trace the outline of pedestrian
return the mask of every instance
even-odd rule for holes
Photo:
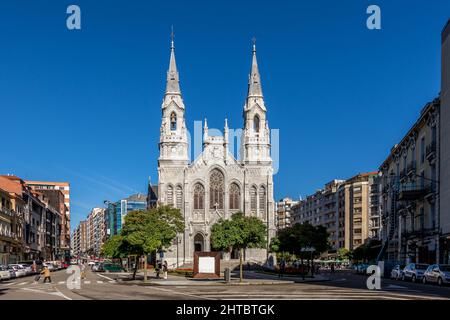
[[[85,279],[86,277],[86,269],[85,271],[86,267],[84,263],[81,265],[81,279]]]
[[[168,265],[167,261],[164,261],[163,266],[163,275],[164,279],[167,279],[168,277]]]
[[[157,260],[155,269],[156,273],[156,278],[158,278],[159,280],[160,276],[161,268],[162,268],[161,261],[158,261]]]
[[[279,268],[279,277],[282,278],[285,271],[285,260],[283,257],[280,261]]]
[[[331,274],[334,274],[335,268],[334,263],[332,263],[330,267],[331,271]]]
[[[47,279],[49,280],[49,283],[51,283],[50,271],[48,267],[46,266],[44,266],[44,268],[42,272],[40,273],[44,275],[44,278],[43,283],[46,283]]]

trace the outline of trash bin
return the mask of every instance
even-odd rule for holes
[[[231,280],[231,273],[230,268],[226,268],[224,272],[224,276],[225,282],[229,283]]]

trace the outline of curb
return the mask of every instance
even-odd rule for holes
[[[142,283],[144,282],[136,283],[118,282],[118,284],[124,285],[135,286],[133,285],[142,286],[196,286],[200,287],[213,286],[221,285],[219,286],[228,286],[263,285],[277,285],[294,284],[296,281],[267,281],[247,282],[225,283],[224,281],[208,283],[184,283],[186,282],[180,283],[174,283],[154,282]]]

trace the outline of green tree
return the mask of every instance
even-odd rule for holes
[[[328,241],[329,235],[326,228],[322,226],[314,226],[308,223],[301,224],[295,224],[292,226],[284,229],[279,232],[278,237],[279,244],[278,246],[280,251],[287,252],[300,256],[302,265],[306,254],[309,266],[310,261],[312,266],[314,257],[316,257],[330,248]],[[312,251],[305,252],[305,248]]]
[[[101,256],[110,258],[114,259],[119,258],[123,258],[124,256],[122,250],[121,252],[122,238],[120,235],[115,235],[111,237],[102,245],[101,252]]]
[[[246,248],[263,248],[267,245],[266,236],[266,225],[259,219],[255,217],[247,217],[241,212],[233,214],[230,220],[221,219],[211,227],[211,244],[214,249],[228,251],[230,254],[233,249],[239,249],[240,267],[240,281],[243,281],[243,253]]]
[[[351,253],[348,249],[344,248],[340,248],[337,253],[338,253],[338,257],[341,261],[342,260],[350,259],[351,255]]]
[[[135,255],[139,257],[144,256],[145,261],[144,274],[144,281],[147,281],[147,267],[146,263],[148,254],[163,250],[171,245],[173,240],[179,232],[184,231],[184,220],[179,210],[168,206],[164,206],[145,211],[133,211],[128,213],[125,218],[125,222],[121,231],[121,243],[119,247],[121,252],[130,255]],[[135,279],[138,263],[136,263],[132,278]]]

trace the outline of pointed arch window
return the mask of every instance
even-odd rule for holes
[[[259,207],[260,215],[264,215],[266,211],[266,190],[265,186],[260,186],[259,191]]]
[[[257,189],[254,185],[250,190],[250,210],[252,214],[252,215],[256,215],[257,209]]]
[[[183,196],[183,191],[181,186],[177,186],[176,189],[176,208],[180,209],[182,208]]]
[[[240,190],[239,186],[235,183],[233,183],[230,185],[229,192],[229,208],[232,209],[240,209]]]
[[[173,190],[173,186],[169,185],[167,188],[167,204],[172,206],[174,205]]]
[[[253,123],[254,129],[254,131],[257,133],[261,132],[260,131],[260,119],[258,115],[256,115],[255,114]]]
[[[223,198],[224,190],[224,176],[222,172],[217,169],[215,169],[211,172],[210,179],[210,209],[215,209],[217,205],[217,209],[223,209],[224,207],[224,196]]]
[[[194,209],[199,210],[204,209],[204,200],[205,190],[202,184],[198,183],[196,184],[195,184],[193,192],[194,196]]]
[[[172,112],[170,116],[170,127],[171,131],[173,131],[177,130],[177,117],[175,112]]]

